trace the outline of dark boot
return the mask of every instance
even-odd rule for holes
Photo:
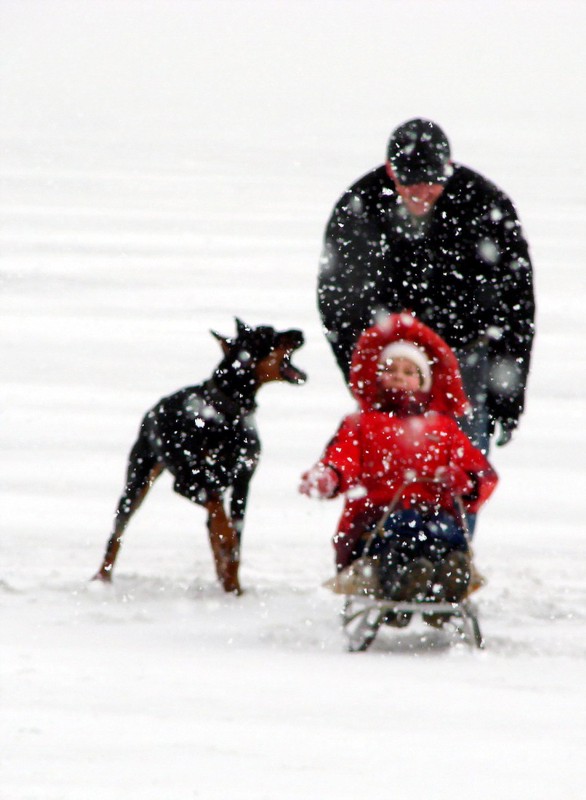
[[[439,562],[435,569],[434,578],[434,583],[438,584],[442,587],[444,599],[448,602],[458,602],[465,597],[470,580],[471,570],[471,564],[469,556],[462,552],[456,551],[451,553]]]
[[[394,612],[390,611],[385,614],[382,622],[386,625],[397,628],[405,628],[410,622],[412,617],[412,613],[406,612]]]
[[[471,564],[469,556],[462,552],[452,552],[438,563],[435,569],[433,578],[434,588],[433,596],[436,601],[458,602],[466,596],[470,579]],[[451,615],[441,614],[424,614],[423,619],[429,625],[436,628],[441,628],[449,619]]]
[[[428,559],[422,558],[417,558],[406,565],[398,583],[397,589],[394,595],[393,599],[405,601],[419,600],[423,600],[426,596],[431,586],[434,572],[434,566]]]
[[[392,561],[385,563],[386,570],[381,570],[381,586],[385,598],[398,601],[407,601],[424,598],[430,587],[434,569],[433,564],[425,558],[419,558],[402,567],[392,569]],[[409,612],[388,612],[384,618],[384,624],[394,627],[403,628],[407,626],[411,620],[413,614]]]

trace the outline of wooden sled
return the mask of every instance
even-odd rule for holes
[[[345,598],[342,614],[343,627],[347,640],[349,652],[361,652],[367,650],[374,640],[380,628],[385,624],[389,624],[396,628],[403,628],[409,623],[414,614],[430,615],[441,624],[445,617],[445,626],[449,625],[460,638],[471,646],[483,649],[484,641],[480,628],[476,610],[473,603],[467,599],[457,603],[426,601],[407,602],[403,601],[379,600],[373,597],[352,595]]]
[[[379,598],[376,561],[368,557],[370,545],[376,535],[383,534],[385,523],[396,506],[402,492],[407,484],[403,485],[385,511],[374,530],[369,534],[362,556],[337,576],[324,584],[329,589],[345,596],[342,617],[343,626],[350,652],[364,652],[373,642],[380,628],[385,624],[399,629],[406,627],[414,615],[419,614],[424,618],[433,620],[433,628],[451,627],[461,639],[474,647],[483,648],[484,644],[475,606],[469,599],[471,594],[482,586],[485,581],[472,562],[472,574],[467,596],[458,602],[439,601],[429,598],[413,601],[402,601]],[[472,550],[464,507],[460,497],[454,496],[455,504],[471,558]]]

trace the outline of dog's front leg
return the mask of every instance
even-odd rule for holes
[[[236,530],[239,544],[242,545],[242,533],[247,502],[249,486],[252,475],[252,470],[248,472],[239,474],[234,480],[233,489],[230,502],[230,512],[232,523]]]
[[[238,578],[238,572],[240,560],[239,555],[239,542],[237,532],[232,522],[227,515],[221,498],[216,498],[206,503],[205,507],[208,513],[208,526],[210,542],[214,558],[217,575],[225,591],[236,594],[242,594]]]

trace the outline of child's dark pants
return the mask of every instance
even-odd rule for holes
[[[380,559],[380,582],[384,595],[394,599],[411,599],[416,595],[425,596],[431,588],[434,578],[445,573],[451,577],[450,564],[459,573],[452,578],[456,585],[456,594],[463,594],[469,581],[466,537],[462,529],[451,515],[444,511],[419,509],[402,509],[392,513],[385,524],[385,537],[377,537],[368,548],[368,554]],[[450,599],[456,599],[453,589],[450,593]],[[450,557],[454,552],[461,555]],[[441,586],[436,591],[441,594]]]

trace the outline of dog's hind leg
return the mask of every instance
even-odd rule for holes
[[[130,452],[126,483],[115,514],[114,529],[108,543],[102,564],[94,579],[110,582],[113,568],[121,544],[121,540],[125,529],[131,517],[141,504],[151,486],[164,469],[164,465],[160,461],[148,443],[146,436],[142,430],[137,441]]]
[[[239,551],[239,541],[238,532],[226,512],[221,498],[214,498],[206,503],[205,507],[208,513],[208,525],[209,537],[214,559],[217,575],[225,591],[236,594],[241,594],[238,576],[238,572],[240,560]]]

